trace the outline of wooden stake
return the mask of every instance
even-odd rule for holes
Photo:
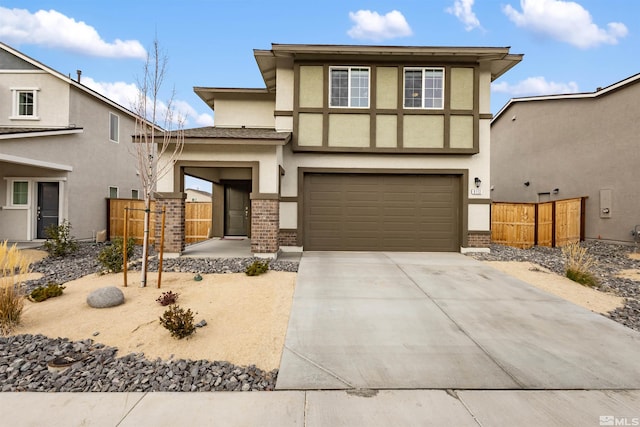
[[[158,272],[158,283],[156,287],[161,288],[162,265],[163,265],[164,240],[165,218],[165,208],[163,208],[162,211],[161,229],[160,244],[160,248]]]
[[[125,207],[124,227],[123,248],[123,271],[124,287],[127,287],[127,235],[128,229],[127,231],[128,225],[128,209],[129,208]]]

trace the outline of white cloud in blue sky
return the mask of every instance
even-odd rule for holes
[[[491,90],[496,93],[503,93],[512,96],[520,97],[521,96],[528,96],[575,93],[579,92],[578,83],[571,81],[567,83],[547,81],[545,77],[539,76],[537,77],[530,77],[515,84],[510,84],[506,82],[502,82],[492,83]]]
[[[602,44],[617,44],[620,39],[626,37],[628,30],[624,23],[614,22],[608,23],[606,29],[600,27],[594,23],[590,12],[581,5],[572,1],[550,0],[520,0],[521,12],[509,4],[503,7],[503,11],[508,18],[519,27],[529,30],[536,34],[549,37],[556,40],[568,43],[582,49],[586,49],[598,46]]]
[[[42,10],[32,13],[25,9],[11,9],[0,7],[0,38],[8,43],[25,44],[34,44],[61,49],[93,56],[113,58],[133,58],[146,59],[146,50],[138,40],[124,40],[117,39],[112,42],[105,41],[93,27],[83,22],[79,22],[54,10]]]
[[[474,0],[455,0],[453,5],[445,10],[446,12],[453,15],[461,22],[465,25],[465,31],[471,31],[477,28],[480,29],[482,28],[479,20],[473,10]]]
[[[412,35],[412,30],[401,12],[394,10],[384,15],[380,15],[378,12],[367,10],[359,10],[356,12],[349,12],[349,18],[356,24],[346,33],[351,37],[355,39],[364,39],[378,41],[388,39],[408,36]]]

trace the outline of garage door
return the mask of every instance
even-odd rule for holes
[[[449,175],[304,174],[304,250],[393,251],[460,251],[460,177]]]

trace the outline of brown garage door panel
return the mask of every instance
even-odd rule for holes
[[[304,250],[387,250],[410,251],[458,251],[460,246],[460,180],[459,176],[437,175],[380,175],[358,174],[306,174],[304,182]]]

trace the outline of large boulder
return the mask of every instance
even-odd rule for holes
[[[103,308],[112,307],[120,305],[124,303],[124,295],[122,291],[118,288],[114,286],[99,288],[90,293],[87,298],[87,304],[92,307],[97,308]]]

